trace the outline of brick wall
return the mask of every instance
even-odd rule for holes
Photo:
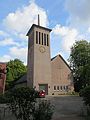
[[[6,74],[6,63],[0,63],[0,93],[4,93],[5,87]]]

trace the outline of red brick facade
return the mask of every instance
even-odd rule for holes
[[[4,93],[5,87],[6,74],[6,63],[0,63],[0,93]]]

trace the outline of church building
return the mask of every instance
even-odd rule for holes
[[[32,87],[39,91],[40,90],[45,90],[46,94],[49,95],[57,95],[73,91],[73,81],[72,72],[69,66],[66,62],[62,57],[61,55],[58,55],[51,59],[50,52],[50,35],[51,29],[44,27],[40,26],[39,19],[39,15],[38,17],[38,25],[34,24],[31,27],[27,34],[28,38],[28,54],[27,71],[27,75],[25,75],[16,82],[17,85],[21,85],[21,83],[23,87],[25,85],[32,88]]]

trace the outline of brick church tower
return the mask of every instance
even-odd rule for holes
[[[51,92],[51,64],[50,47],[50,35],[51,29],[50,29],[40,26],[39,15],[38,16],[38,25],[34,24],[31,27],[27,34],[28,38],[28,63],[27,67],[28,65],[27,78],[27,86],[36,88],[36,90],[45,90],[46,94],[50,94]]]

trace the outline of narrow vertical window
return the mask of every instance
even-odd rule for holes
[[[61,91],[62,90],[62,86],[60,86]]]
[[[54,90],[56,90],[56,86],[54,86]]]
[[[68,90],[68,86],[66,86],[66,90]]]
[[[46,45],[46,34],[44,34],[44,45]]]
[[[42,46],[43,44],[43,32],[42,34]]]
[[[63,86],[64,91],[65,90],[65,86]]]
[[[40,31],[39,34],[39,45],[41,43],[40,40],[41,40],[40,37]]]
[[[38,44],[38,31],[36,31],[36,44]]]
[[[47,33],[47,46],[49,46],[49,38]]]
[[[57,86],[57,90],[59,90],[59,86]]]

